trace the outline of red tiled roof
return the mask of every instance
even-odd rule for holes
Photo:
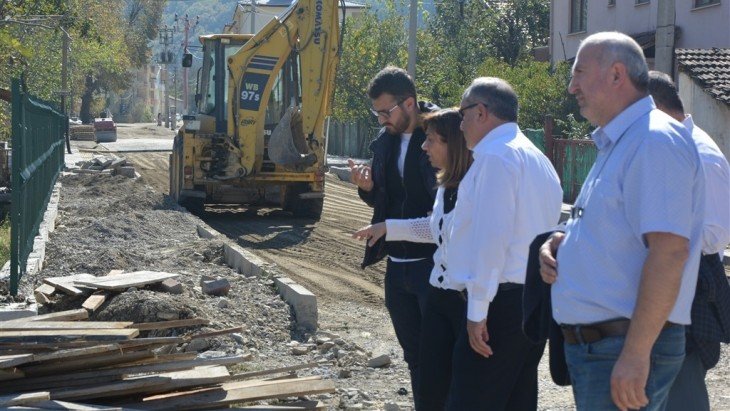
[[[713,48],[709,49],[675,49],[678,64],[680,70],[686,73],[696,81],[709,94],[714,98],[730,106],[730,48]]]

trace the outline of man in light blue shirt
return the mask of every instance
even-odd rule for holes
[[[562,327],[566,342],[565,350],[577,407],[584,410],[635,409],[664,410],[669,389],[681,366],[684,353],[684,325],[690,324],[690,310],[696,284],[704,209],[704,180],[697,150],[687,129],[657,108],[647,92],[648,71],[642,50],[634,40],[619,32],[592,34],[582,42],[574,66],[569,91],[576,96],[583,116],[598,127],[592,136],[599,151],[596,161],[579,194],[564,233],[554,234],[541,249],[540,257],[542,278],[552,285],[553,317]]]

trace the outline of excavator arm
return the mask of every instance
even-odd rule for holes
[[[298,0],[280,17],[272,20],[227,60],[229,109],[228,133],[237,149],[230,152],[227,175],[245,176],[258,171],[266,153],[276,164],[301,171],[324,164],[324,122],[329,113],[334,87],[335,70],[339,60],[339,41],[338,0]],[[266,128],[272,124],[278,124],[274,130]],[[271,103],[272,93],[277,100]]]

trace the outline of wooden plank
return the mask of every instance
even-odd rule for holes
[[[33,354],[14,354],[12,355],[4,355],[0,356],[0,368],[8,368],[12,367],[29,362],[33,361]]]
[[[16,368],[11,368],[13,369],[8,369],[0,370],[0,381],[7,381],[20,379],[25,377],[25,374],[20,370]]]
[[[48,296],[52,295],[56,290],[52,285],[46,284],[45,283],[34,289],[35,292],[44,294]]]
[[[95,321],[33,321],[35,322],[19,323],[21,322],[6,324],[8,323],[0,323],[0,331],[13,331],[36,330],[90,330],[119,329],[128,328],[134,323],[130,322],[117,322]]]
[[[155,387],[165,385],[172,380],[168,377],[153,376],[138,379],[107,384],[98,385],[93,387],[85,387],[65,390],[51,391],[50,396],[53,399],[79,400],[84,399],[89,399],[106,398],[146,391]]]
[[[43,321],[51,321],[49,320],[58,321],[70,321],[85,320],[89,318],[89,314],[87,310],[83,309],[77,309],[73,310],[63,311],[46,314],[30,317],[21,318],[2,322],[0,322],[4,324],[12,322]]]
[[[55,292],[55,288],[48,284],[42,284],[34,290],[34,296],[37,302],[41,304],[47,304],[50,300],[50,296]]]
[[[81,295],[88,291],[79,288],[74,285],[80,280],[93,281],[96,277],[90,274],[75,274],[75,275],[60,277],[52,277],[44,278],[43,282],[52,286],[68,294],[76,296]]]
[[[108,376],[79,379],[72,379],[66,378],[59,380],[47,382],[39,382],[27,383],[29,379],[25,379],[10,381],[11,385],[6,382],[0,385],[0,393],[7,394],[32,391],[61,389],[75,387],[89,386],[120,381],[124,378],[118,375],[116,376]]]
[[[191,393],[182,393],[163,395],[145,398],[143,402],[130,404],[130,408],[147,410],[166,409],[180,410],[210,408],[227,405],[238,402],[247,402],[273,398],[296,397],[304,395],[335,392],[334,382],[328,380],[304,381],[297,379],[272,382],[267,384],[256,385],[237,388],[224,388],[229,384],[223,384],[221,388],[195,391]]]
[[[201,318],[193,318],[187,319],[166,321],[143,323],[136,323],[131,325],[130,328],[135,328],[141,331],[166,329],[173,328],[177,328],[194,326],[201,325],[209,325],[209,320]]]
[[[126,363],[107,368],[91,370],[85,369],[60,373],[30,377],[15,381],[9,381],[0,385],[0,390],[23,390],[28,386],[32,387],[57,386],[67,381],[87,381],[91,382],[95,379],[112,381],[135,375],[174,371],[191,369],[197,366],[210,366],[223,361],[194,360],[195,353],[191,359],[189,353],[157,356],[156,358],[146,358],[147,364],[134,364]]]
[[[55,400],[51,400],[34,403],[32,408],[21,408],[15,407],[12,409],[22,409],[35,410],[39,409],[48,410],[63,410],[86,411],[121,411],[124,409],[120,407],[112,407],[97,405],[81,404],[83,403]]]
[[[106,300],[108,294],[104,293],[95,293],[87,298],[82,305],[82,308],[89,310],[91,312],[93,312],[101,306]]]
[[[198,359],[149,364],[132,366],[122,365],[110,368],[86,371],[70,372],[62,374],[25,378],[18,381],[12,381],[6,382],[1,385],[2,389],[21,389],[26,386],[43,386],[43,384],[56,385],[60,382],[74,380],[91,380],[95,378],[103,378],[115,376],[125,376],[129,377],[140,374],[159,373],[184,370],[204,366],[228,365],[237,364],[243,362],[241,357],[221,357],[210,359]],[[158,359],[164,358],[166,356],[160,356]]]
[[[144,391],[148,394],[166,392],[221,383],[226,381],[230,378],[230,374],[225,366],[207,366],[203,367],[198,367],[188,370],[163,373],[157,375],[163,377],[168,377],[172,380],[168,383],[160,386],[152,387],[151,389]],[[144,377],[134,377],[126,380],[132,380]]]
[[[0,407],[7,407],[19,405],[27,405],[43,401],[46,401],[50,399],[49,392],[45,391],[46,392],[39,392],[19,394],[12,395],[0,396]]]
[[[110,270],[108,274],[107,272],[107,276],[112,276],[124,274],[124,272],[123,270],[115,269],[114,270]]]
[[[107,290],[122,290],[131,287],[138,287],[163,281],[169,278],[177,278],[179,274],[161,272],[145,271],[137,271],[139,272],[126,273],[121,275],[117,275],[104,277],[96,277],[92,280],[87,280],[75,281],[74,283]]]
[[[114,352],[100,355],[95,353],[89,356],[68,360],[60,360],[57,362],[43,363],[36,365],[27,366],[20,368],[28,377],[32,377],[56,374],[79,370],[86,370],[103,367],[113,366],[132,362],[144,359],[154,358],[155,354],[148,351],[136,351],[128,353]]]
[[[222,335],[234,333],[243,332],[243,327],[235,327],[231,328],[204,333],[194,334],[185,337],[190,340],[198,338],[207,338]]]
[[[42,293],[39,293],[34,291],[34,297],[36,301],[39,305],[45,305],[50,303],[51,302],[50,298],[46,295]]]
[[[108,352],[121,350],[117,344],[106,344],[104,345],[96,345],[96,346],[73,349],[60,350],[47,353],[35,354],[33,356],[33,362],[39,362],[50,361],[60,359],[68,360],[72,358],[81,357],[94,354],[98,354]]]
[[[126,340],[136,337],[140,332],[135,329],[124,328],[124,329],[92,330],[85,329],[79,330],[45,330],[23,331],[0,331],[0,342],[34,342],[32,341],[44,342],[83,339],[90,341],[103,341]]]
[[[241,373],[233,375],[231,379],[234,380],[246,379],[261,376],[293,371],[305,369],[315,368],[321,364],[314,362],[310,363],[302,364],[293,366],[285,367],[256,371]]]
[[[315,400],[310,401],[304,401],[288,402],[283,405],[258,405],[246,406],[235,408],[230,408],[230,410],[262,411],[283,411],[287,410],[315,411],[326,410],[327,408],[325,404]]]

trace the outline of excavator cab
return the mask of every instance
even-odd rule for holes
[[[203,65],[199,72],[195,98],[198,113],[193,117],[188,117],[175,140],[170,160],[170,195],[180,203],[198,210],[206,203],[260,205],[277,205],[301,217],[320,218],[324,198],[325,120],[329,114],[339,54],[340,34],[337,14],[338,0],[298,0],[278,18],[274,19],[255,35],[231,34],[217,34],[200,36],[203,47]]]

